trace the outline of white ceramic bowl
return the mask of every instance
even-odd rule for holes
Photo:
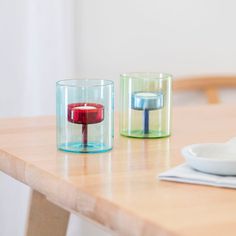
[[[187,146],[182,149],[182,153],[188,165],[197,170],[208,173],[212,174],[225,175],[236,175],[236,138],[235,138],[225,143],[213,143],[199,144],[195,144]]]

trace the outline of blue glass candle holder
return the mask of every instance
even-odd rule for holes
[[[114,100],[113,96],[114,92],[114,86],[112,81],[106,80],[84,80],[66,80],[58,81],[56,85],[57,118],[57,146],[59,150],[80,153],[92,153],[103,152],[111,150],[113,145],[114,129],[114,104]]]
[[[120,80],[120,131],[121,135],[139,138],[160,138],[169,136],[171,132],[171,117],[172,85],[172,76],[168,74],[158,73],[130,73],[126,74],[122,74]]]

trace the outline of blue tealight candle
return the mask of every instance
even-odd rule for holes
[[[142,110],[143,112],[143,130],[144,134],[148,134],[149,132],[149,111],[152,110],[156,110],[160,109],[164,107],[164,103],[163,94],[162,92],[145,92],[139,91],[141,92],[136,92],[132,93],[131,104],[132,109],[137,110]]]

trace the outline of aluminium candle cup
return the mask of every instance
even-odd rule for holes
[[[126,136],[140,138],[160,138],[169,136],[171,132],[171,104],[172,76],[167,74],[159,73],[130,73],[121,75],[120,82],[120,134]]]
[[[68,105],[68,121],[72,123],[81,124],[86,124],[86,125],[90,124],[94,124],[102,122],[104,118],[104,109],[103,105],[95,103],[73,103]]]
[[[63,80],[57,82],[57,146],[59,150],[78,153],[92,153],[103,152],[111,150],[113,145],[113,123],[114,116],[113,113],[113,82],[108,80]]]

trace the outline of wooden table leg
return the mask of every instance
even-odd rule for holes
[[[32,191],[32,196],[29,213],[27,230],[26,231],[26,236],[50,236],[54,235],[59,236],[65,236],[66,234],[68,224],[69,216],[69,212],[48,201],[44,195],[36,191]]]

